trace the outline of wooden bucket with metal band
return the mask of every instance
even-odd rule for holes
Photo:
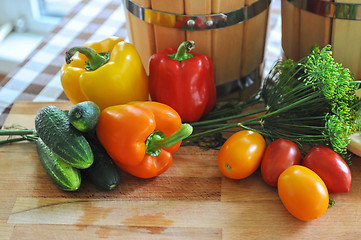
[[[308,54],[313,44],[316,44],[322,47],[328,44],[332,45],[333,56],[336,61],[342,63],[343,66],[349,68],[354,75],[355,79],[361,80],[361,0],[337,0],[333,1],[317,0],[282,0],[282,45],[285,57],[297,60],[300,59]]]
[[[211,57],[215,68],[215,79],[218,95],[226,95],[235,90],[245,89],[240,97],[245,98],[258,89],[261,82],[267,26],[269,7],[271,0],[169,0],[123,0],[126,11],[129,39],[135,46],[141,56],[144,65],[148,72],[148,62],[151,55],[169,47],[177,48],[182,41],[193,40],[196,44],[194,52],[207,54]]]

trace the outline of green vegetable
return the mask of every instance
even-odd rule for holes
[[[99,140],[95,136],[90,134],[86,134],[86,138],[88,141],[93,151],[94,159],[94,163],[88,168],[84,170],[84,175],[97,187],[102,190],[109,191],[115,189],[119,185],[120,181],[119,169],[118,168],[108,154],[105,149],[101,144]]]
[[[98,106],[94,102],[90,101],[86,101],[73,105],[70,109],[68,113],[69,120],[73,126],[77,129],[82,132],[88,132],[94,129],[98,121],[100,113],[100,110]]]
[[[360,107],[360,99],[355,95],[355,91],[360,85],[354,80],[349,70],[336,63],[332,57],[331,46],[327,46],[320,50],[316,46],[308,56],[296,63],[291,60],[279,61],[266,78],[261,88],[250,100],[243,104],[230,105],[233,107],[217,109],[211,114],[209,119],[192,124],[197,133],[190,136],[186,141],[198,141],[205,136],[234,128],[239,131],[238,127],[257,131],[263,135],[272,139],[284,138],[300,144],[307,144],[314,146],[321,143],[329,144],[334,151],[341,155],[344,159],[348,159],[347,146],[349,142],[349,136],[357,130],[354,125],[356,113]],[[265,107],[248,113],[239,113],[243,108],[256,103],[263,103]],[[246,120],[231,123],[227,121],[237,119],[253,115]]]
[[[57,186],[61,189],[65,191],[76,191],[80,187],[81,181],[81,176],[79,170],[67,164],[58,156],[45,145],[41,138],[38,138],[36,144],[38,156],[41,163],[43,167],[47,174],[50,178],[55,184]]]
[[[28,141],[33,142],[31,141],[36,141],[38,137],[35,129],[16,129],[10,128],[12,129],[7,128],[9,129],[1,129],[0,132],[0,136],[8,136],[8,138],[0,141],[0,145],[16,142],[24,141]]]
[[[93,162],[93,154],[88,142],[71,124],[66,114],[60,109],[54,106],[46,106],[39,110],[35,118],[35,127],[38,135],[51,150],[63,159],[67,164],[80,169],[84,169],[90,167]]]

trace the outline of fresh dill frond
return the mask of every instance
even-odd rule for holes
[[[338,153],[346,160],[348,159],[347,148],[350,135],[357,130],[355,123],[357,113],[361,106],[359,97],[355,96],[355,90],[359,88],[359,84],[353,78],[349,70],[333,60],[331,46],[327,45],[323,48],[314,47],[309,55],[297,62],[292,60],[278,61],[267,76],[260,90],[256,95],[260,97],[265,107],[256,113],[252,119],[248,113],[240,113],[240,108],[217,117],[194,123],[194,127],[197,133],[189,137],[187,141],[192,141],[192,137],[199,138],[215,132],[235,127],[234,119],[239,120],[238,126],[245,128],[258,123],[261,127],[258,131],[265,136],[272,139],[285,138],[295,142],[300,145],[305,144],[313,146],[323,144],[329,145],[334,151]],[[241,120],[247,115],[248,120]]]

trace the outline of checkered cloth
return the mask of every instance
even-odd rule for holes
[[[122,0],[84,0],[78,5],[65,17],[61,21],[58,26],[54,28],[52,32],[46,36],[40,44],[13,73],[8,75],[0,85],[0,127],[2,126],[7,117],[14,102],[19,101],[51,101],[68,100],[63,91],[60,80],[60,71],[61,67],[65,61],[65,51],[74,46],[80,46],[87,42],[101,40],[113,35],[127,40],[126,20]],[[271,8],[269,27],[271,27],[267,43],[271,47],[266,47],[266,65],[265,70],[267,72],[273,61],[281,56],[280,45],[280,0],[273,0]]]

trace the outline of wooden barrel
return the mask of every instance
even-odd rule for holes
[[[127,27],[130,40],[135,46],[141,56],[143,63],[148,73],[148,63],[151,55],[169,47],[177,48],[182,41],[189,40],[195,41],[196,46],[193,51],[197,53],[204,53],[210,56],[213,62],[215,70],[215,82],[218,94],[226,94],[238,88],[249,89],[242,94],[244,98],[259,88],[260,84],[263,65],[269,7],[271,0],[155,0],[124,0],[127,19]],[[251,86],[246,88],[247,84]]]
[[[355,79],[361,80],[361,0],[337,0],[333,1],[317,0],[282,0],[281,4],[282,22],[282,47],[286,58],[290,58],[296,60],[300,59],[308,54],[313,44],[323,47],[328,44],[331,44],[335,61],[342,63],[343,66],[349,68],[354,75]]]

